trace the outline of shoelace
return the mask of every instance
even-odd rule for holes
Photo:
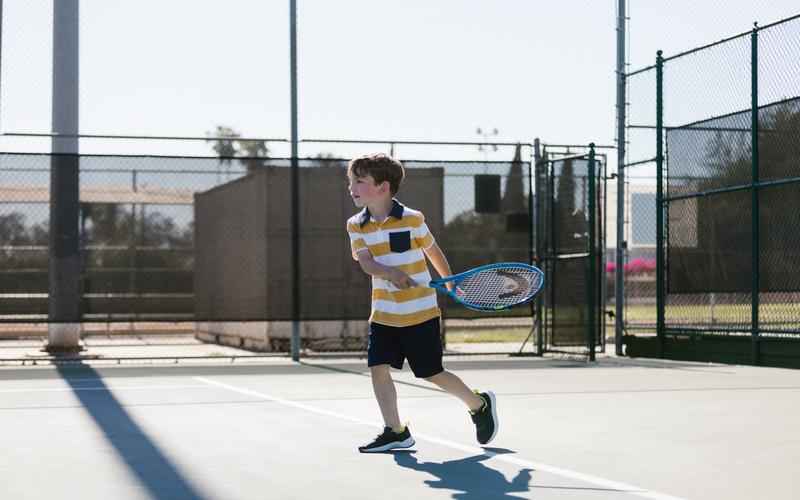
[[[389,428],[385,428],[383,432],[376,436],[375,440],[378,440],[384,437],[384,436],[389,437],[394,432]]]

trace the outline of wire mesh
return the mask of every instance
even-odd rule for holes
[[[800,139],[800,65],[796,56],[800,53],[800,21],[797,17],[664,60],[663,97],[665,188],[665,336],[692,333],[796,338],[800,330],[800,310],[797,306],[800,286],[797,231],[787,230],[800,224],[800,180],[796,168]],[[652,131],[653,117],[640,110],[655,104],[655,98],[636,91],[655,70],[649,69],[632,75],[627,84],[634,89],[629,138],[635,143],[627,162],[628,174],[649,164],[649,142],[659,139]],[[627,189],[628,265],[634,253],[637,211],[637,190],[643,189],[629,179]],[[626,328],[640,328],[642,318],[655,319],[636,310],[637,295],[635,282],[626,278]],[[716,353],[704,353],[717,360],[726,347],[715,344]],[[773,346],[766,351],[775,363],[779,348]],[[759,347],[753,347],[753,354],[746,357],[759,363]],[[752,296],[757,281],[758,297]],[[758,119],[756,135],[753,120]]]
[[[797,274],[800,264],[800,234],[788,228],[800,227],[800,172],[797,167],[797,160],[800,156],[800,47],[800,24],[797,20],[768,27],[758,32],[758,46],[759,104],[764,108],[759,110],[759,155],[760,181],[765,182],[795,179],[787,184],[761,188],[759,193],[760,211],[760,233],[759,244],[761,259],[760,323],[762,334],[770,336],[785,336],[786,332],[800,333],[800,279]]]
[[[656,105],[655,101],[656,73],[654,69],[634,73],[626,78],[628,105],[626,160],[625,210],[623,217],[625,245],[623,269],[614,271],[623,273],[624,287],[624,329],[630,333],[654,332],[656,324],[656,282],[655,278],[656,240],[656,150]]]
[[[288,350],[287,324],[291,320],[289,238],[290,160],[284,158],[115,156],[111,155],[81,155],[80,162],[80,204],[79,217],[81,280],[80,307],[83,321],[125,322],[136,321],[197,321],[201,329],[213,329],[215,336],[240,335],[242,328],[233,323],[257,322],[260,338],[271,337],[269,349]],[[407,176],[398,198],[407,205],[423,211],[427,223],[455,272],[494,262],[529,262],[531,231],[528,203],[530,164],[517,152],[515,160],[505,162],[404,160]],[[369,279],[351,258],[344,223],[356,210],[346,191],[345,160],[325,157],[301,160],[301,269],[303,274],[301,319],[310,325],[309,334],[318,349],[363,348],[370,305]],[[0,155],[0,321],[20,324],[48,319],[49,200],[52,155],[4,153]],[[477,210],[477,176],[494,176],[497,181],[497,212],[486,213]],[[479,316],[449,299],[439,299],[447,319]],[[530,309],[521,306],[492,316],[530,318]],[[273,325],[273,335],[265,333],[264,321]],[[336,328],[324,327],[325,322],[336,322]]]
[[[544,270],[548,280],[544,292],[545,312],[546,350],[555,351],[564,348],[588,349],[587,338],[590,322],[594,326],[602,325],[604,296],[601,290],[605,283],[605,271],[601,269],[594,277],[589,272],[590,246],[594,246],[594,258],[602,263],[601,236],[604,227],[602,207],[605,194],[604,185],[601,181],[604,170],[602,162],[594,161],[596,172],[590,172],[590,163],[587,157],[571,158],[560,158],[556,156],[547,162],[549,170],[544,191],[543,226]],[[589,175],[595,175],[596,186],[595,206],[590,205],[589,186]],[[591,210],[595,210],[596,241],[589,243]],[[603,328],[596,328],[595,344],[602,347],[604,343]],[[594,299],[594,309],[590,308],[590,291]],[[589,289],[595,285],[595,292]]]

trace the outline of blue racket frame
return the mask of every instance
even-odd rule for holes
[[[429,282],[430,287],[445,293],[467,308],[476,311],[486,311],[493,312],[502,311],[528,302],[534,298],[544,287],[544,274],[542,270],[534,266],[528,264],[515,262],[504,262],[479,266],[468,270],[445,278],[435,279]],[[511,266],[519,268],[524,268],[540,276],[540,287],[530,297],[523,301],[503,306],[490,307],[480,306],[464,300],[456,293],[448,289],[446,285],[449,283],[453,283],[453,289],[457,288],[458,284],[469,277],[486,270],[498,268],[505,268]]]

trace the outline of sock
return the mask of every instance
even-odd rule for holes
[[[397,434],[399,434],[405,431],[406,427],[405,425],[401,425],[401,426],[396,428],[392,428],[392,431]]]
[[[487,404],[486,401],[483,397],[479,395],[478,397],[480,398],[482,403],[480,407],[478,409],[474,410],[470,410],[470,414],[475,414],[480,412],[485,409]],[[476,394],[478,394],[476,390]]]

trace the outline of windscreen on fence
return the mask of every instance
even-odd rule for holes
[[[590,273],[589,259],[594,258],[598,264],[602,261],[601,236],[604,225],[601,209],[605,193],[599,172],[603,171],[601,161],[581,158],[555,159],[547,162],[548,167],[545,192],[543,235],[545,252],[544,263],[547,278],[545,320],[548,345],[554,348],[563,347],[586,346],[588,331],[601,324],[603,296],[600,283],[604,283],[605,273],[597,267],[595,276]],[[595,204],[590,203],[590,164],[594,164]],[[596,220],[595,241],[590,244],[589,222],[592,216]],[[598,334],[595,342],[599,345],[602,341]],[[590,253],[590,246],[595,250]]]
[[[81,319],[109,321],[150,320],[240,321],[244,320],[291,320],[291,205],[290,160],[270,158],[219,158],[83,155],[79,159],[80,196],[78,214]],[[424,212],[429,227],[456,273],[481,264],[503,261],[529,262],[531,234],[529,206],[530,163],[517,156],[512,162],[403,161],[407,174],[398,196],[400,202]],[[346,187],[345,160],[320,158],[299,160],[301,320],[367,319],[370,307],[370,282],[352,258],[345,226],[347,218],[357,212]],[[24,322],[48,319],[49,268],[50,175],[55,155],[1,153],[0,162],[0,321]],[[439,299],[448,317],[471,317],[475,314],[443,298]],[[503,315],[530,315],[526,308],[514,308]]]

